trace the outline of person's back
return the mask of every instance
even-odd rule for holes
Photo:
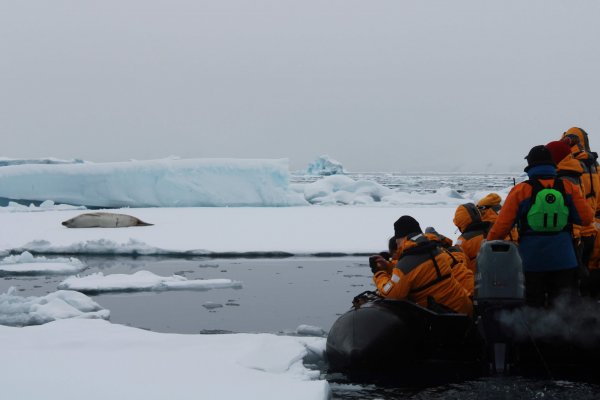
[[[394,225],[396,236],[399,241],[399,258],[391,274],[384,269],[376,272],[373,278],[380,294],[386,298],[403,299],[408,299],[426,308],[431,298],[437,303],[459,313],[472,314],[472,303],[467,292],[462,286],[452,275],[451,265],[453,260],[448,253],[440,249],[439,245],[428,239],[422,232],[416,221],[412,217],[402,216]]]
[[[469,259],[459,246],[452,245],[452,240],[445,236],[439,233],[433,227],[428,227],[425,231],[425,235],[428,239],[437,243],[441,249],[449,254],[451,259],[451,271],[452,275],[461,285],[467,292],[470,297],[472,297],[474,290],[474,273],[468,267]]]
[[[563,134],[563,139],[567,139],[571,147],[571,153],[574,159],[578,161],[582,169],[581,182],[583,189],[583,195],[586,200],[592,209],[597,210],[600,196],[600,177],[598,173],[597,154],[591,151],[589,143],[589,139],[587,134],[583,129],[576,127],[572,127]]]
[[[480,212],[482,221],[489,222],[493,225],[497,218],[501,210],[501,204],[502,198],[496,193],[490,193],[484,197],[477,202],[477,207]],[[509,233],[505,239],[514,242],[518,242],[518,231],[515,226]]]
[[[481,215],[474,203],[466,203],[457,207],[453,221],[461,233],[455,243],[461,248],[468,258],[468,268],[475,273],[476,265],[476,258],[482,242],[487,234],[492,224],[491,222],[482,220]]]
[[[533,305],[544,305],[546,293],[552,299],[561,291],[575,292],[577,288],[577,272],[578,262],[572,240],[571,224],[576,223],[586,225],[593,221],[593,211],[582,196],[579,188],[571,182],[556,177],[556,169],[549,152],[545,146],[534,146],[527,157],[528,165],[525,170],[531,180],[517,184],[507,196],[501,213],[487,236],[487,240],[501,240],[516,222],[519,227],[520,242],[519,251],[522,259],[526,282],[526,295],[529,303]],[[538,212],[545,207],[554,207],[556,211],[545,214]]]

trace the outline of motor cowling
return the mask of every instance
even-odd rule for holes
[[[502,313],[524,305],[525,296],[524,277],[522,269],[522,264],[517,245],[511,242],[497,240],[482,243],[477,259],[477,268],[475,280],[475,288],[474,301],[476,320],[479,332],[484,341],[491,372],[501,373],[510,368],[516,357],[514,344],[510,333],[505,331],[498,316]]]
[[[524,277],[522,269],[522,264],[517,245],[509,241],[495,240],[493,241],[487,241],[482,244],[476,262],[477,267],[475,281],[475,301],[480,304],[485,302],[500,303],[524,302]]]

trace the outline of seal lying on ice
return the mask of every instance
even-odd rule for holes
[[[150,226],[154,224],[144,222],[137,218],[129,215],[103,212],[96,212],[92,213],[87,213],[79,215],[61,223],[68,228],[90,228],[94,227],[107,228],[113,228],[137,226]]]

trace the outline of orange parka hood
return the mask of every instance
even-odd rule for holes
[[[469,228],[476,224],[482,224],[482,217],[480,212],[475,204],[471,203],[466,203],[457,207],[454,217],[453,221],[455,225],[462,234]]]

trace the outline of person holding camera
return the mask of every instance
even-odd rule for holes
[[[413,217],[406,215],[399,218],[394,224],[395,239],[398,246],[397,257],[397,262],[391,262],[380,256],[373,257],[371,267],[374,272],[373,280],[380,294],[385,298],[398,299],[406,299],[428,308],[437,305],[454,312],[472,315],[473,305],[468,293],[452,275],[452,258],[447,251],[442,251],[439,243],[428,238],[422,231],[419,224]]]

